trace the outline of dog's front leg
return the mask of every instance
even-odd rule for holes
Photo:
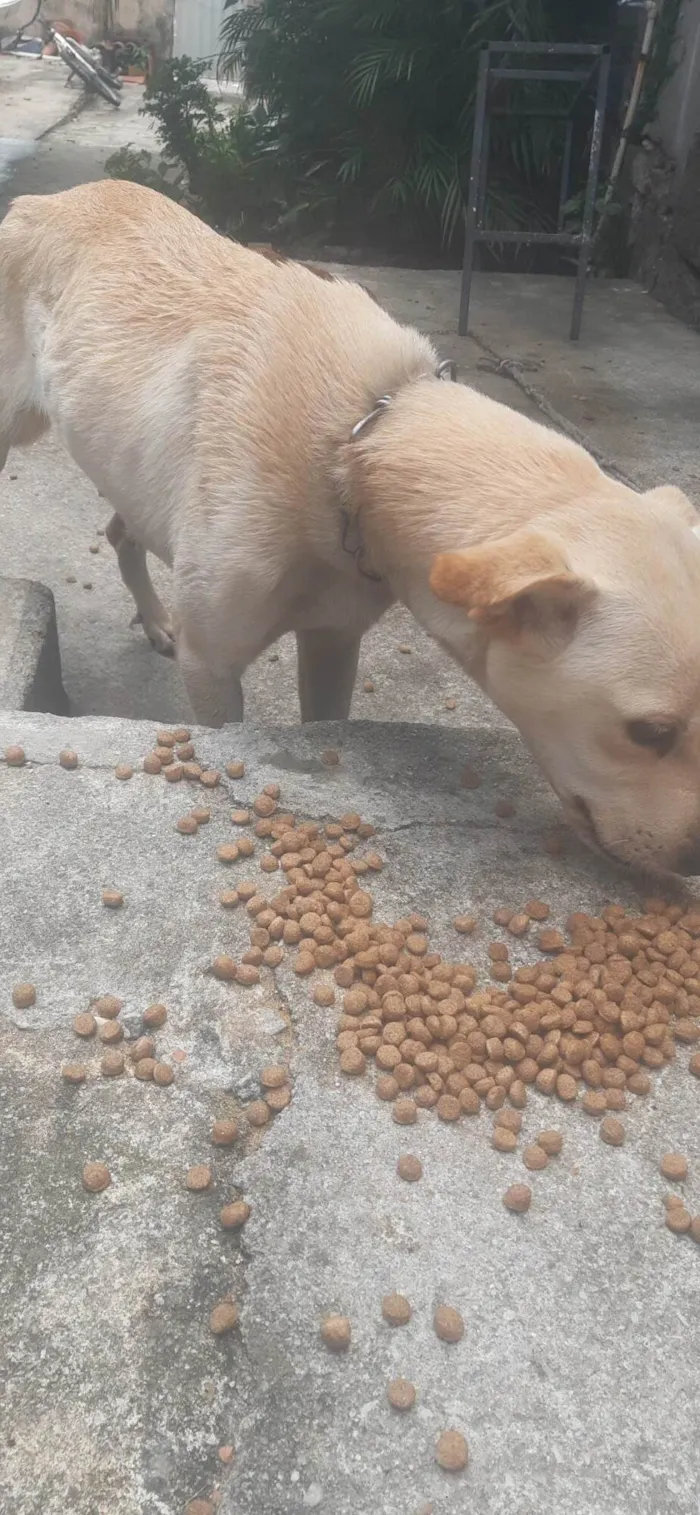
[[[348,719],[357,669],[361,639],[354,634],[331,629],[298,631],[296,635],[298,655],[298,683],[302,722]]]
[[[130,536],[120,515],[115,513],[106,529],[106,538],[115,549],[123,582],[132,595],[138,611],[131,624],[140,622],[152,646],[163,655],[173,657],[175,650],[174,632],[170,616],[156,592],[149,574],[145,550]]]
[[[177,656],[189,700],[198,723],[217,728],[229,723],[240,723],[243,719],[243,693],[241,681],[241,669],[234,667],[226,669],[215,669],[194,649],[184,630],[180,628],[177,641]]]

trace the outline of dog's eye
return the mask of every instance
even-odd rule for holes
[[[630,740],[636,745],[653,750],[660,757],[667,755],[673,747],[677,738],[678,728],[675,724],[667,722],[649,721],[641,719],[628,721],[626,727],[627,734]]]

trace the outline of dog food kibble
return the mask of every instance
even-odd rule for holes
[[[547,1153],[538,1143],[528,1146],[523,1152],[523,1160],[524,1164],[529,1171],[536,1171],[541,1170],[547,1167],[549,1160]]]
[[[89,1193],[98,1193],[106,1189],[111,1184],[111,1174],[105,1164],[100,1162],[89,1162],[84,1165],[82,1172],[82,1180],[83,1186]]]
[[[340,753],[335,749],[325,749],[320,756],[321,763],[329,767],[337,766],[340,762]]]
[[[136,1063],[145,1058],[154,1058],[155,1050],[155,1042],[153,1038],[148,1036],[140,1036],[132,1045],[130,1049],[130,1054],[132,1062]]]
[[[366,1067],[366,1060],[365,1056],[358,1047],[350,1046],[343,1051],[340,1058],[340,1069],[344,1074],[356,1076],[364,1074]],[[396,1115],[397,1105],[394,1109],[394,1119],[400,1118]],[[404,1101],[399,1103],[407,1104],[411,1102]]]
[[[124,901],[123,895],[120,891],[113,889],[106,889],[102,891],[102,901],[104,906],[110,909],[118,909],[123,905]]]
[[[435,1309],[433,1320],[434,1329],[437,1335],[442,1341],[453,1344],[459,1342],[464,1334],[464,1322],[460,1313],[452,1307],[441,1305]]]
[[[675,1205],[668,1208],[666,1212],[665,1223],[668,1229],[677,1234],[685,1234],[690,1231],[692,1223],[691,1215],[683,1205]]]
[[[198,831],[198,824],[192,813],[179,818],[175,824],[175,828],[180,834],[187,835],[195,835]]]
[[[214,788],[219,785],[221,777],[220,773],[216,770],[207,769],[201,772],[200,777],[200,783],[205,787],[210,788]]]
[[[365,693],[371,693],[375,692],[375,685],[372,680],[366,679],[363,684],[363,688]]]
[[[91,1003],[91,1008],[94,1014],[102,1018],[112,1020],[117,1018],[121,1011],[122,1007],[122,1001],[115,996],[111,995],[107,995],[99,998]]]
[[[563,1146],[563,1137],[560,1132],[553,1130],[546,1130],[539,1133],[537,1137],[537,1145],[546,1153],[548,1157],[555,1156],[560,1154]]]
[[[335,992],[330,984],[322,984],[317,985],[313,992],[313,999],[315,1004],[320,1007],[326,1008],[332,1006],[335,1002]]]
[[[76,752],[70,749],[64,749],[59,754],[59,765],[66,770],[73,770],[77,768],[79,759]]]
[[[546,953],[562,952],[565,948],[565,944],[564,939],[559,931],[548,928],[544,928],[537,934],[537,943],[540,950]]]
[[[411,1409],[415,1402],[416,1394],[414,1385],[406,1379],[402,1378],[391,1380],[387,1388],[387,1398],[392,1407],[398,1410],[405,1411]]]
[[[65,1082],[75,1085],[81,1084],[85,1079],[87,1075],[87,1066],[78,1064],[64,1064],[61,1070],[62,1076]]]
[[[231,762],[226,765],[226,773],[228,777],[235,780],[243,778],[245,773],[245,765],[241,762]]]
[[[140,1081],[152,1081],[154,1077],[156,1062],[154,1057],[143,1057],[133,1064],[134,1076]]]
[[[219,1213],[219,1220],[224,1229],[233,1230],[242,1228],[250,1216],[251,1208],[246,1202],[239,1200],[224,1206]]]
[[[207,824],[211,818],[211,812],[208,807],[200,806],[196,806],[191,812],[192,817],[198,826]]]
[[[215,1335],[222,1335],[236,1328],[239,1322],[239,1313],[238,1308],[232,1300],[224,1300],[214,1307],[209,1318],[210,1331]]]
[[[167,782],[173,783],[180,782],[183,777],[183,768],[181,764],[173,762],[164,767],[164,776]]]
[[[158,775],[161,771],[162,765],[160,759],[155,752],[146,755],[143,761],[143,771],[148,774],[153,776]]]
[[[179,727],[174,730],[173,734],[176,744],[185,743],[189,742],[191,734],[189,728]]]
[[[109,1020],[98,1029],[98,1037],[101,1042],[106,1045],[114,1045],[123,1039],[124,1032],[123,1027],[119,1021],[113,1020]]]
[[[506,1208],[518,1214],[524,1214],[529,1209],[532,1198],[532,1190],[525,1184],[515,1184],[508,1189],[503,1197],[503,1202]]]
[[[382,1316],[391,1326],[395,1327],[407,1324],[411,1317],[412,1313],[411,1305],[407,1299],[399,1294],[393,1293],[383,1297],[381,1305]]]
[[[557,1077],[555,1086],[558,1097],[564,1102],[570,1103],[576,1099],[578,1091],[578,1087],[577,1080],[569,1074],[562,1074]]]
[[[511,1153],[515,1151],[517,1147],[517,1136],[515,1132],[505,1127],[499,1126],[495,1126],[492,1133],[491,1143],[495,1150],[505,1153]]]
[[[93,1015],[89,1012],[82,1012],[75,1016],[73,1020],[72,1027],[75,1034],[83,1038],[93,1037],[96,1034],[97,1024]]]
[[[602,1141],[609,1145],[615,1146],[619,1146],[624,1143],[625,1133],[625,1129],[622,1123],[614,1116],[606,1116],[601,1122],[599,1130],[599,1134]]]
[[[239,1127],[236,1119],[221,1119],[213,1121],[210,1136],[213,1145],[224,1147],[231,1146],[237,1140],[239,1133]]]
[[[408,1182],[417,1182],[422,1176],[423,1172],[423,1168],[422,1164],[418,1158],[409,1154],[403,1154],[398,1158],[397,1171],[399,1177]]]
[[[396,1123],[402,1125],[415,1124],[417,1117],[417,1107],[413,1099],[407,1098],[401,1098],[396,1101],[393,1107],[393,1118]]]
[[[26,1009],[32,1007],[36,1001],[36,990],[34,985],[30,983],[23,983],[15,986],[12,991],[12,1000],[15,1007],[19,1009]]]
[[[250,822],[250,811],[246,809],[236,809],[231,812],[230,818],[233,825],[240,826],[247,826]]]
[[[589,1089],[584,1096],[581,1103],[583,1111],[593,1116],[600,1116],[605,1114],[608,1107],[606,1093],[603,1091],[595,1089]]]
[[[461,934],[470,935],[475,931],[477,924],[475,917],[468,915],[461,915],[454,918],[453,923],[454,929]]]
[[[237,843],[223,843],[218,846],[216,850],[216,854],[219,861],[227,865],[229,865],[237,861],[239,857],[239,848]]]
[[[287,1083],[289,1076],[287,1067],[280,1064],[278,1065],[268,1065],[261,1070],[260,1081],[264,1089],[275,1089],[280,1087]]]
[[[237,973],[237,963],[231,958],[223,953],[215,958],[211,966],[211,971],[214,977],[221,981],[235,981]]]
[[[321,1325],[321,1335],[324,1342],[329,1349],[334,1352],[343,1352],[349,1348],[351,1339],[351,1325],[348,1318],[338,1315],[333,1315],[326,1318]]]
[[[215,1515],[215,1506],[210,1500],[196,1498],[188,1502],[183,1515]]]
[[[155,1084],[161,1087],[166,1087],[172,1084],[174,1080],[174,1069],[168,1064],[161,1061],[156,1061],[153,1070],[153,1080]]]
[[[436,1459],[440,1467],[445,1471],[455,1472],[463,1470],[468,1464],[469,1456],[467,1443],[464,1437],[457,1430],[447,1430],[440,1435],[436,1447]]]
[[[108,1050],[103,1055],[100,1062],[100,1072],[103,1077],[119,1077],[125,1072],[125,1058],[123,1053],[117,1050]]]
[[[161,1004],[154,1004],[147,1007],[142,1017],[143,1025],[148,1029],[156,1029],[162,1027],[165,1023],[167,1019],[167,1008]]]
[[[262,1127],[268,1123],[270,1119],[270,1111],[264,1100],[258,1100],[251,1103],[247,1108],[246,1113],[249,1124],[254,1127]]]
[[[440,1119],[446,1122],[450,1122],[458,1120],[462,1112],[459,1100],[455,1095],[445,1094],[438,1098],[435,1108],[437,1114]]]
[[[127,763],[119,764],[115,769],[115,777],[120,780],[124,781],[129,780],[133,777],[133,767]]]
[[[682,1181],[686,1179],[688,1174],[688,1165],[687,1160],[683,1155],[673,1152],[665,1155],[662,1159],[660,1165],[660,1170],[663,1176],[672,1181]]]
[[[26,755],[24,749],[18,745],[11,745],[6,748],[4,754],[6,762],[8,766],[19,767],[24,765],[26,761]]]
[[[185,1185],[188,1190],[192,1192],[204,1192],[210,1188],[212,1181],[212,1171],[206,1164],[199,1164],[193,1166],[187,1170],[185,1177]]]

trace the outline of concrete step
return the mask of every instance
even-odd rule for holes
[[[465,1515],[591,1515],[650,1515],[671,1502],[678,1515],[690,1515],[697,1498],[696,1407],[700,1397],[699,1250],[665,1230],[658,1156],[676,1148],[690,1158],[689,1206],[700,1211],[698,1087],[678,1061],[624,1117],[628,1140],[618,1152],[604,1145],[591,1118],[530,1093],[524,1140],[546,1126],[564,1131],[564,1153],[543,1173],[527,1174],[520,1158],[492,1150],[490,1114],[446,1126],[425,1110],[411,1128],[398,1127],[365,1079],[339,1074],[334,1030],[341,1003],[324,1010],[311,999],[316,982],[295,975],[290,955],[251,988],[218,981],[207,970],[219,952],[239,957],[249,941],[250,916],[218,904],[219,891],[248,877],[272,897],[281,875],[260,872],[261,841],[254,857],[225,869],[215,849],[236,834],[229,813],[277,781],[284,809],[323,822],[353,810],[378,829],[368,846],[384,858],[384,871],[368,874],[377,920],[390,922],[414,910],[429,916],[431,948],[487,973],[493,908],[538,896],[550,902],[557,926],[572,908],[599,910],[606,898],[634,899],[629,885],[573,845],[560,861],[543,852],[542,836],[558,818],[553,800],[512,733],[374,724],[192,733],[199,759],[225,776],[213,790],[144,774],[119,782],[116,764],[139,766],[156,739],[153,725],[0,712],[0,747],[23,745],[25,767],[0,766],[0,1177],[3,1196],[0,1260],[6,1389],[0,1508],[22,1515],[181,1515],[190,1500],[218,1498],[217,1515]],[[120,997],[127,1040],[139,1034],[144,1007],[160,1001],[169,1009],[156,1046],[176,1075],[171,1087],[99,1075],[100,1048],[73,1035],[72,1018],[105,993]],[[246,1121],[264,1065],[281,1062],[292,1072],[293,1102],[262,1131]],[[466,1434],[472,1457],[466,1474],[448,1475],[435,1463],[435,1437],[449,1426]],[[351,1317],[350,1353],[332,1357],[318,1340],[321,1317],[335,1310]],[[467,1323],[464,1342],[446,1347],[430,1324],[438,1301],[458,1307]],[[416,1383],[417,1407],[403,1418],[386,1404],[386,1383],[400,1374]],[[210,1334],[209,1311],[230,1294],[239,1302],[241,1327],[225,1337]],[[410,1298],[414,1317],[393,1331],[381,1318],[381,1296],[395,1290]],[[509,1215],[500,1200],[507,1185],[527,1178],[535,1194],[527,1217]],[[239,1195],[253,1208],[243,1232],[223,1231],[217,1212]],[[213,1118],[239,1117],[243,1136],[230,1150],[209,1143]],[[102,1194],[85,1194],[80,1173],[86,1161],[106,1162],[113,1181]],[[193,837],[176,832],[177,818],[204,802],[212,817]],[[425,1177],[411,1185],[396,1178],[397,1158],[407,1151],[421,1157]],[[188,1193],[184,1172],[198,1162],[214,1168],[211,1192]],[[474,938],[457,937],[451,920],[466,911],[482,922]],[[60,1076],[68,1061],[88,1064],[86,1082],[70,1088]],[[36,1004],[16,1008],[12,987],[27,980],[36,986]],[[124,892],[122,909],[103,907],[106,886]],[[65,772],[57,757],[67,746],[78,754],[78,768]],[[529,960],[527,939],[510,943],[513,964]],[[466,763],[482,777],[478,789],[459,784]],[[507,822],[493,812],[499,798],[516,806]],[[240,781],[224,775],[231,759],[246,763]]]
[[[60,715],[68,712],[68,701],[63,688],[54,596],[44,585],[25,579],[0,578],[0,709],[17,709],[47,712]]]

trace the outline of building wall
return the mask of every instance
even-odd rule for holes
[[[159,57],[170,55],[172,47],[174,0],[44,0],[41,13],[51,20],[65,20],[77,27],[88,41],[107,35],[133,35],[155,46]],[[36,0],[22,0],[18,5],[2,13],[3,30],[16,29],[29,22],[36,8]]]
[[[659,99],[658,112],[658,124],[662,145],[681,170],[685,167],[693,142],[700,130],[700,0],[684,0],[679,17],[674,51],[676,66]]]

